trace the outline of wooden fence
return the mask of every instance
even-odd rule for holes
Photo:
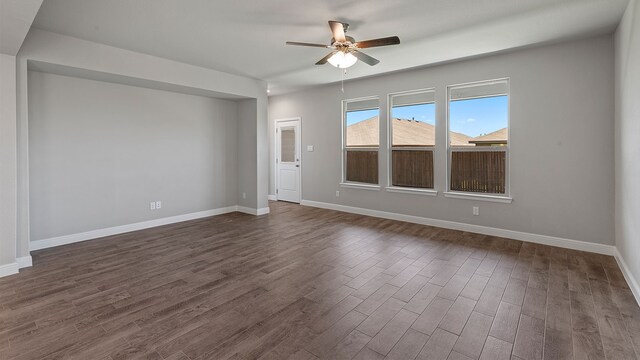
[[[451,160],[450,190],[457,191],[503,194],[506,192],[506,153],[502,151],[452,151]]]
[[[451,154],[450,190],[455,191],[501,194],[506,193],[506,151],[457,151],[453,150]],[[392,154],[392,186],[423,188],[434,188],[434,177],[433,150],[401,150],[393,149]],[[346,181],[378,184],[378,150],[351,150],[347,149],[346,156]]]
[[[420,188],[434,188],[433,157],[433,151],[429,150],[400,150],[394,149],[392,152],[392,186]]]
[[[348,181],[375,184],[378,184],[378,150],[346,150],[346,180]]]

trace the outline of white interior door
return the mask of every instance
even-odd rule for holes
[[[300,118],[293,120],[284,120],[276,121],[276,157],[277,181],[276,195],[278,200],[288,201],[298,203],[300,202],[300,178],[301,174],[300,169],[300,158],[301,152],[300,137]]]

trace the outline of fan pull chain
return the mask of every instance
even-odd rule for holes
[[[341,90],[343,94],[344,92],[344,76],[346,73],[346,68],[341,70],[344,70],[342,71],[341,71],[342,75],[341,84]]]

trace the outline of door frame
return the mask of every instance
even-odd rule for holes
[[[275,187],[276,193],[275,195],[276,201],[279,201],[279,191],[278,160],[277,162],[278,157],[279,143],[278,124],[282,122],[297,121],[299,130],[296,136],[296,140],[299,145],[300,152],[299,163],[300,167],[298,173],[298,204],[302,203],[302,171],[303,167],[302,160],[302,153],[303,151],[301,139],[302,137],[302,124],[301,117],[292,117],[288,118],[282,118],[274,120],[274,133],[275,137],[274,148],[274,154],[275,183]]]

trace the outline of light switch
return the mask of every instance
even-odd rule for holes
[[[312,145],[307,145],[307,151],[309,152],[313,152],[314,150],[314,146]]]

